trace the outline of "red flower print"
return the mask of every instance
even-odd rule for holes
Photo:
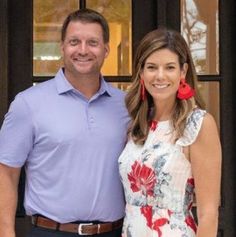
[[[146,219],[147,222],[147,226],[152,229],[158,232],[158,236],[161,237],[162,235],[162,231],[161,233],[160,227],[166,224],[167,222],[168,224],[168,219],[166,218],[160,218],[154,221],[154,224],[152,221],[152,207],[150,206],[142,206],[141,209],[141,214],[143,214]]]
[[[169,218],[173,213],[174,212],[168,209],[168,212]]]
[[[161,233],[160,227],[166,224],[167,222],[168,224],[168,219],[166,218],[160,218],[156,220],[153,225],[153,229],[157,231],[158,232],[158,236],[161,237],[162,235],[162,231]]]
[[[185,221],[187,225],[191,227],[194,231],[196,234],[197,228],[195,222],[192,216],[190,216],[190,215],[186,217]]]
[[[156,180],[155,174],[153,170],[145,165],[143,165],[141,166],[136,160],[135,162],[132,166],[132,171],[128,174],[128,178],[131,184],[131,188],[133,192],[143,191],[142,192],[143,194],[153,196],[153,190]]]
[[[152,207],[150,206],[142,206],[141,209],[141,215],[142,213],[145,217],[147,222],[147,226],[151,228],[152,228]]]
[[[187,184],[193,187],[194,187],[194,179],[193,178],[189,178],[187,181]]]
[[[193,178],[189,178],[187,181],[187,188],[186,195],[191,196],[189,195],[193,195],[194,185],[195,187],[194,183],[194,179]],[[192,207],[193,202],[189,202],[188,206],[188,210],[190,210]]]

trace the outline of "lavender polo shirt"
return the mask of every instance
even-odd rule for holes
[[[0,132],[0,162],[12,167],[22,167],[25,163],[26,175],[27,174],[24,206],[28,215],[32,215],[38,213],[57,221],[63,223],[79,220],[89,220],[112,221],[124,216],[124,201],[122,185],[119,178],[118,167],[118,158],[126,142],[126,134],[129,118],[124,103],[124,92],[112,87],[102,79],[100,89],[89,101],[67,81],[61,69],[53,79],[30,88],[18,94],[9,109]]]

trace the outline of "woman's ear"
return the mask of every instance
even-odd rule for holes
[[[143,68],[140,70],[139,77],[142,78],[144,77],[144,73]]]
[[[186,63],[183,64],[181,75],[182,73],[181,77],[185,78],[188,70],[188,64]]]

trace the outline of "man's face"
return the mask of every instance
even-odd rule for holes
[[[105,58],[109,55],[109,47],[108,43],[104,43],[102,27],[96,23],[88,23],[76,21],[69,22],[65,38],[61,45],[62,53],[64,60],[65,73],[70,76],[76,77],[81,76],[96,76],[99,74]]]

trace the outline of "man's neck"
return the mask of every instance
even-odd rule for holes
[[[75,77],[70,74],[68,75],[65,71],[65,76],[66,78],[74,88],[80,92],[88,99],[89,99],[95,94],[96,94],[100,87],[100,76],[99,74],[95,75],[79,75],[76,77]]]

